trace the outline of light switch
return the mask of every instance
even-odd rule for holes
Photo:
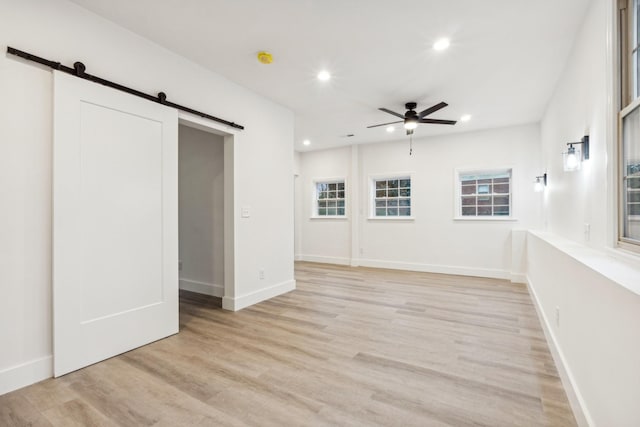
[[[250,208],[248,207],[242,207],[241,212],[241,217],[244,218],[249,218],[250,216]]]

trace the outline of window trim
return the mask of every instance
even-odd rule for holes
[[[311,214],[309,218],[313,220],[344,220],[349,218],[349,206],[348,202],[349,196],[347,177],[321,177],[319,178],[312,178],[311,207]],[[318,193],[317,188],[317,184],[322,183],[338,183],[340,182],[344,182],[345,202],[345,215],[318,215],[317,210]]]
[[[625,210],[623,205],[625,198],[624,192],[625,188],[623,183],[625,174],[624,168],[623,129],[623,119],[628,115],[640,107],[640,96],[621,110],[618,115],[618,161],[617,188],[618,186],[617,197],[618,225],[617,230],[617,246],[622,249],[629,250],[635,253],[640,253],[640,241],[624,237],[624,216]]]
[[[516,179],[515,178],[516,175],[514,166],[504,166],[502,167],[478,167],[472,168],[468,167],[460,168],[455,168],[453,173],[454,183],[454,201],[453,221],[470,221],[493,222],[514,222],[518,221],[516,215],[514,192]],[[506,171],[510,171],[509,202],[509,216],[462,216],[461,211],[462,206],[461,199],[461,183],[460,176],[464,174],[481,173],[485,174],[496,173],[503,173]]]
[[[619,0],[617,9],[619,14],[617,18],[618,59],[616,69],[617,76],[620,80],[618,97],[617,120],[617,141],[615,145],[617,152],[615,156],[616,164],[615,203],[616,213],[613,217],[617,219],[615,247],[636,256],[640,253],[640,241],[624,237],[625,214],[626,210],[624,205],[625,199],[625,191],[624,178],[626,174],[624,158],[623,121],[625,117],[640,107],[640,96],[636,97],[638,88],[634,87],[640,82],[634,82],[633,62],[632,35],[638,30],[633,26],[635,17],[634,7],[637,0]]]
[[[414,185],[415,181],[414,172],[392,172],[390,173],[382,173],[370,174],[368,175],[369,195],[369,199],[368,204],[369,206],[367,219],[375,221],[415,221],[414,189],[415,189]],[[411,215],[407,216],[375,216],[375,180],[389,180],[391,179],[409,179],[411,182],[411,194],[409,197],[410,201]]]
[[[623,205],[625,200],[625,188],[624,181],[625,173],[623,141],[623,120],[627,115],[640,108],[640,96],[620,111],[618,115],[618,162],[617,185],[618,189],[617,194],[617,217],[618,221],[617,234],[617,247],[624,250],[629,251],[635,254],[640,254],[640,240],[631,239],[624,236],[625,213],[626,209]]]

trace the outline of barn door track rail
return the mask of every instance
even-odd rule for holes
[[[154,96],[102,78],[86,73],[86,66],[81,62],[75,62],[73,68],[63,65],[58,62],[48,60],[37,56],[8,46],[7,53],[48,67],[52,69],[64,72],[74,76],[143,98],[147,100],[171,107],[238,129],[244,129],[244,127],[236,123],[229,121],[168,101],[167,96],[163,91]]]

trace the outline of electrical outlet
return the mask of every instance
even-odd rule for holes
[[[360,255],[363,255],[364,251],[363,248],[360,248],[359,251]]]
[[[559,327],[560,327],[560,310],[559,306],[556,306],[555,310],[556,326]]]
[[[179,260],[178,265],[179,271],[181,271],[183,267],[183,265],[182,260]]]
[[[265,278],[264,270],[262,269],[260,269],[259,272],[259,279],[262,280]]]

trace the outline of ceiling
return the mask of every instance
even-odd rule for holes
[[[301,151],[406,138],[401,128],[390,134],[383,128],[365,129],[369,125],[394,121],[394,117],[376,109],[382,106],[404,114],[404,102],[418,101],[418,112],[442,100],[450,105],[429,118],[459,119],[463,114],[472,114],[472,120],[455,126],[419,125],[414,137],[498,127],[539,121],[567,59],[574,38],[590,0],[424,0],[409,2],[375,0],[72,0],[80,5],[293,110],[295,114],[295,149]],[[263,65],[256,60],[256,53],[265,49],[274,55],[273,64]],[[444,51],[435,51],[431,45],[441,37],[449,37],[452,46]],[[315,75],[324,68],[332,74],[330,81],[320,82]],[[304,138],[312,141],[308,148],[302,145]]]

